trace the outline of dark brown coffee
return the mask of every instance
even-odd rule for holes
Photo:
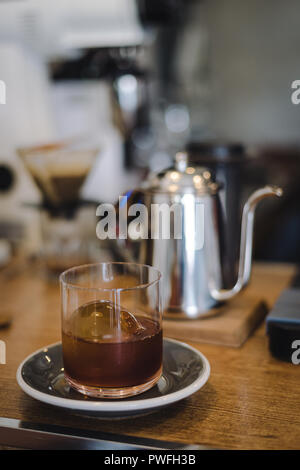
[[[64,369],[67,378],[87,387],[128,387],[135,386],[149,382],[160,373],[162,362],[162,333],[159,323],[142,315],[135,316],[126,310],[115,306],[110,301],[96,301],[84,305],[75,311],[70,321],[70,334],[67,330],[62,334]]]
[[[86,170],[84,173],[76,175],[56,175],[51,177],[50,180],[56,196],[59,201],[63,203],[72,202],[77,200],[80,189],[86,177],[87,173]]]

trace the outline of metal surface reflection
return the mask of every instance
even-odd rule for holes
[[[225,219],[220,198],[221,185],[215,182],[210,171],[206,168],[190,165],[186,153],[177,154],[174,167],[151,176],[139,193],[150,215],[154,203],[163,208],[167,205],[170,209],[174,206],[180,206],[182,232],[180,237],[174,237],[174,226],[175,210],[170,210],[168,218],[161,212],[161,217],[149,217],[149,236],[138,241],[117,241],[130,262],[134,257],[138,262],[155,266],[162,273],[163,285],[163,304],[165,315],[176,318],[196,318],[212,314],[212,308],[236,295],[249,281],[251,270],[252,246],[254,213],[257,203],[265,197],[282,195],[282,189],[271,186],[267,186],[254,192],[245,205],[243,213],[238,278],[234,286],[225,290],[226,283],[223,274]],[[152,237],[151,233],[159,233],[160,237]],[[168,233],[169,229],[170,238],[161,235]],[[137,193],[132,192],[131,198]],[[154,226],[159,223],[159,227]]]

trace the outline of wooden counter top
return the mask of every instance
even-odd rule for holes
[[[270,354],[264,325],[260,326],[244,345],[238,349],[206,344],[192,344],[206,355],[211,365],[211,376],[205,387],[188,399],[151,415],[119,421],[106,421],[93,418],[79,417],[39,402],[25,395],[18,387],[15,376],[18,365],[27,355],[40,348],[60,340],[60,313],[58,285],[46,281],[39,271],[31,268],[11,277],[0,275],[0,293],[1,297],[0,314],[10,311],[13,315],[13,321],[10,328],[0,330],[0,339],[6,341],[7,353],[7,363],[0,366],[0,417],[15,418],[30,422],[49,423],[79,428],[191,443],[196,443],[224,449],[300,449],[300,367],[274,359]],[[252,293],[263,298],[270,307],[282,291],[288,284],[295,270],[291,265],[255,265],[250,289]]]

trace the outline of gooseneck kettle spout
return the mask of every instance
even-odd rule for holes
[[[281,197],[283,193],[282,189],[278,187],[268,185],[268,186],[257,190],[250,196],[245,205],[243,210],[241,231],[240,254],[238,276],[237,282],[232,289],[218,289],[215,285],[215,280],[212,275],[209,280],[209,288],[210,294],[216,301],[224,301],[230,299],[240,292],[248,283],[251,275],[252,255],[253,237],[254,215],[257,204],[266,197],[273,196]]]

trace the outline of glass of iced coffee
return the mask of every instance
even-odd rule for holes
[[[159,380],[162,370],[162,318],[160,294],[160,283],[161,275],[158,270],[150,266],[131,263],[100,263],[80,266],[69,269],[60,275],[62,310],[62,337],[64,372],[67,381],[75,390],[92,397],[120,398],[132,396],[143,392],[150,388]]]

